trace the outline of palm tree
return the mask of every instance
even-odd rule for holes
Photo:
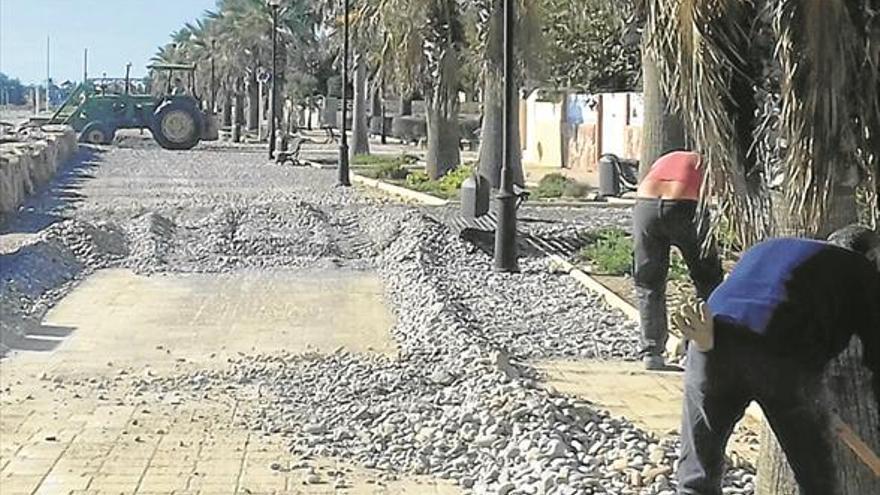
[[[857,218],[856,186],[866,191],[866,208],[876,223],[878,182],[880,175],[880,47],[880,32],[874,24],[878,2],[866,0],[770,0],[762,2],[694,0],[646,0],[646,46],[658,67],[658,75],[675,108],[681,111],[697,149],[703,154],[707,170],[705,193],[718,199],[720,212],[744,246],[773,234],[820,236]],[[860,368],[856,343],[829,370],[831,404],[876,452],[880,449],[880,432],[871,418],[877,418],[869,380]],[[790,473],[777,446],[767,441],[760,465],[759,493],[794,494]],[[834,446],[842,493],[880,493],[880,485],[845,448]]]
[[[465,45],[461,8],[457,0],[383,0],[364,10],[364,17],[374,30],[384,35],[384,43],[381,54],[382,71],[387,80],[396,82],[406,95],[418,91],[424,94],[428,127],[427,174],[435,180],[460,164],[459,143],[459,109],[458,92],[460,84],[461,53]]]
[[[477,22],[477,46],[476,51],[481,57],[483,72],[483,107],[479,165],[480,174],[489,180],[493,188],[499,187],[502,159],[503,127],[502,114],[503,110],[503,0],[470,0],[470,6]],[[533,67],[543,46],[540,29],[542,16],[539,2],[532,0],[519,0],[517,20],[516,41],[517,56],[522,74],[528,67]],[[523,185],[524,180],[519,147],[513,149],[514,159],[513,177],[516,184]],[[515,135],[512,142],[519,142],[518,126],[514,126]]]
[[[199,92],[207,95],[209,91],[209,60],[213,55],[221,88],[221,99],[224,110],[224,123],[229,124],[232,119],[228,117],[232,101],[241,98],[243,90],[247,90],[250,110],[249,126],[255,127],[258,107],[266,102],[258,102],[256,87],[256,75],[258,67],[272,67],[272,11],[264,0],[218,0],[216,11],[208,11],[198,20],[173,33],[171,42],[157,52],[156,58],[168,62],[199,63],[198,78],[200,83]],[[279,95],[284,94],[287,72],[305,66],[305,60],[291,53],[306,51],[315,43],[318,20],[313,2],[309,0],[287,0],[279,11],[278,35],[280,40],[277,61],[279,73],[275,75]],[[239,113],[243,113],[243,105],[238,104]],[[287,46],[295,46],[298,50],[288,50]],[[243,115],[237,115],[239,122]]]

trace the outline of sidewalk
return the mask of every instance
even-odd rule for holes
[[[386,473],[349,466],[330,459],[300,459],[287,452],[287,439],[248,430],[241,413],[246,404],[223,401],[207,390],[202,400],[188,401],[175,396],[142,395],[135,389],[138,377],[173,377],[189,371],[223,368],[227,358],[240,352],[269,353],[285,350],[331,352],[338,347],[363,352],[395,353],[389,330],[394,320],[383,304],[381,288],[370,276],[337,271],[309,279],[307,271],[264,271],[230,275],[201,274],[142,277],[123,270],[104,270],[92,276],[51,310],[31,340],[46,343],[42,351],[21,351],[0,361],[0,492],[4,495],[35,494],[233,494],[455,494],[458,489],[440,481],[418,477],[397,478]],[[346,304],[330,304],[344,292]],[[333,308],[332,314],[319,308]]]

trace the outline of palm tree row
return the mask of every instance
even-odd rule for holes
[[[395,87],[397,95],[421,94],[425,100],[428,140],[427,166],[429,175],[436,178],[459,165],[459,92],[483,96],[483,116],[479,171],[497,186],[501,160],[502,56],[502,0],[351,0],[352,53],[356,62],[354,72],[355,104],[352,153],[369,152],[366,143],[366,106],[367,80],[371,78],[374,95],[387,84]],[[199,92],[210,94],[210,60],[214,60],[225,124],[243,117],[244,104],[232,104],[247,95],[248,129],[256,129],[259,104],[256,76],[260,67],[271,67],[271,11],[264,0],[218,0],[216,9],[173,33],[169,43],[159,48],[155,61],[198,63]],[[318,92],[317,87],[334,65],[341,66],[341,27],[344,20],[340,0],[285,0],[280,10],[280,45],[278,81],[284,89],[280,94],[300,98]],[[560,8],[578,10],[579,2],[555,0],[518,0],[519,15],[517,38],[520,79],[538,82],[561,80],[558,74],[550,74],[540,62],[544,50],[559,45],[558,40],[544,41],[560,34]],[[572,64],[585,64],[589,67],[578,72],[586,78],[596,78],[594,67],[605,63],[572,53],[554,67],[568,71]],[[594,9],[605,5],[605,0],[590,0]],[[555,17],[543,16],[544,9],[554,9]],[[522,181],[521,168],[515,172],[518,183]],[[230,115],[234,105],[240,115]]]
[[[159,48],[153,58],[154,62],[196,64],[197,92],[202,95],[212,94],[210,69],[212,61],[215,68],[216,89],[220,106],[223,110],[225,124],[229,125],[233,118],[243,121],[244,106],[240,102],[245,94],[248,99],[247,125],[249,129],[256,129],[259,106],[257,77],[260,69],[272,67],[272,10],[264,0],[218,0],[216,10],[206,11],[201,18],[173,33],[169,42]],[[277,56],[279,94],[285,94],[286,84],[292,79],[304,86],[312,82],[290,77],[291,73],[301,70],[310,62],[308,55],[314,51],[318,41],[319,14],[310,0],[287,0],[279,11],[278,37],[280,41]],[[234,105],[240,114],[235,116],[230,113]],[[157,73],[156,78],[163,77]]]

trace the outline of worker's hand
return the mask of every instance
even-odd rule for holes
[[[694,301],[683,303],[677,313],[672,316],[673,323],[682,333],[685,338],[692,341],[698,350],[702,352],[707,352],[713,349],[714,345],[714,326],[711,313],[706,303],[702,301]]]

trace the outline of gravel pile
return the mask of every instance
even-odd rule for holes
[[[675,440],[659,441],[629,423],[542,387],[526,359],[557,357],[635,358],[636,332],[621,314],[564,276],[550,274],[543,258],[524,258],[520,275],[494,274],[489,257],[456,237],[449,229],[412,208],[379,204],[348,190],[333,187],[335,171],[304,170],[257,164],[247,154],[190,153],[177,169],[155,157],[183,156],[145,149],[109,151],[119,167],[95,172],[131,192],[109,198],[90,193],[72,214],[79,219],[107,218],[120,227],[73,220],[56,224],[41,236],[32,253],[19,250],[23,265],[2,257],[2,280],[16,279],[15,289],[0,295],[0,310],[23,294],[27,302],[15,307],[23,316],[56,299],[69,285],[96,268],[121,265],[143,272],[223,272],[255,267],[345,266],[378,271],[385,283],[387,299],[397,318],[393,334],[400,347],[396,356],[350,354],[241,355],[223,371],[202,371],[165,377],[131,377],[133,404],[156,394],[190,399],[231,397],[242,400],[244,426],[267,433],[289,435],[292,452],[339,457],[392,472],[426,473],[453,480],[475,493],[543,493],[674,494]],[[547,236],[627,222],[604,210],[578,210],[556,224],[527,224]],[[725,493],[753,493],[753,476],[748,469],[731,470]],[[161,183],[147,191],[143,178],[161,176]],[[236,184],[237,190],[224,190],[226,181]]]
[[[194,398],[229,394],[254,407],[244,411],[245,425],[252,429],[291,436],[291,450],[298,455],[336,456],[390,472],[429,474],[454,481],[476,493],[587,493],[674,494],[672,475],[679,445],[673,440],[660,441],[629,423],[540,387],[533,370],[501,347],[517,347],[520,341],[502,338],[500,331],[485,330],[477,313],[487,310],[491,302],[473,307],[456,294],[464,283],[450,283],[450,270],[478,260],[443,227],[424,219],[413,219],[402,226],[398,237],[376,261],[398,319],[394,332],[402,347],[399,356],[357,355],[341,351],[329,356],[319,354],[246,356],[236,359],[225,372],[207,372],[135,383],[138,393]],[[752,493],[755,481],[749,469],[731,470],[726,493]],[[484,287],[488,278],[500,286],[504,279],[484,268],[461,273],[459,278]],[[546,313],[524,313],[531,325],[548,339]],[[553,355],[554,348],[534,346],[524,357]],[[450,266],[449,257],[460,261]]]

